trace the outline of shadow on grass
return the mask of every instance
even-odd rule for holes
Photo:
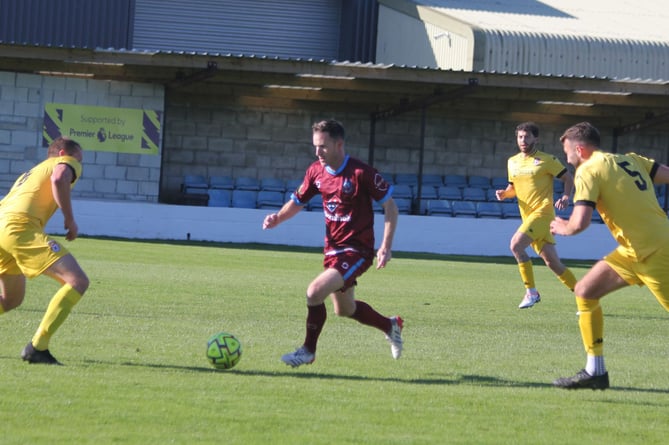
[[[202,373],[256,377],[273,377],[284,378],[289,377],[301,379],[319,379],[324,380],[389,382],[413,385],[435,385],[439,386],[448,385],[456,386],[460,385],[469,386],[508,388],[553,388],[552,383],[513,381],[492,376],[476,375],[456,375],[451,378],[415,378],[381,377],[376,376],[326,373],[302,372],[290,370],[286,371],[267,371],[234,369],[228,370],[217,370],[211,367],[195,366],[184,366],[149,363],[129,362],[116,363],[97,360],[84,360],[85,364],[96,365],[123,366],[194,372]],[[658,394],[669,394],[669,389],[655,388],[611,387],[605,392],[614,392],[619,391]],[[10,357],[0,356],[0,359],[6,359]],[[565,391],[556,388],[555,391]]]

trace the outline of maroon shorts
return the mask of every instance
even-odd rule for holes
[[[365,256],[359,252],[354,250],[342,250],[344,251],[330,252],[326,253],[323,263],[325,269],[336,269],[342,276],[344,280],[344,285],[340,290],[342,292],[351,287],[357,285],[357,277],[361,276],[373,263],[373,256]]]

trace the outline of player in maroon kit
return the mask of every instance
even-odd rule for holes
[[[374,262],[374,215],[372,207],[372,200],[382,204],[384,211],[384,230],[382,242],[376,253],[377,269],[384,268],[391,259],[391,249],[398,218],[398,209],[392,198],[392,188],[374,168],[346,154],[344,146],[345,131],[340,122],[333,120],[323,120],[312,125],[314,150],[318,160],[308,167],[303,182],[279,211],[266,216],[263,223],[263,229],[273,228],[297,214],[313,196],[321,193],[326,226],[324,253],[324,271],[311,282],[306,291],[308,313],[306,323],[306,337],[303,345],[293,352],[283,355],[281,361],[293,367],[314,363],[318,338],[327,318],[325,299],[330,295],[337,315],[353,318],[359,322],[376,328],[384,332],[390,344],[393,358],[399,359],[403,345],[401,334],[403,322],[399,316],[387,317],[381,315],[368,304],[355,298],[354,291],[358,279]]]

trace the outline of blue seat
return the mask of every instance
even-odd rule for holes
[[[187,192],[186,189],[205,189],[205,190],[209,188],[209,183],[204,175],[188,174],[183,176],[183,181],[181,187],[183,191]]]
[[[449,186],[455,186],[461,188],[467,186],[467,179],[465,175],[457,174],[445,174],[443,180],[444,185]]]
[[[195,194],[206,195],[208,194],[208,190],[207,188],[193,187],[188,186],[184,188],[183,192],[187,194]]]
[[[284,192],[286,189],[285,182],[279,178],[269,177],[267,178],[262,178],[260,182],[260,190],[275,191]]]
[[[554,193],[564,194],[564,182],[559,179],[555,178],[553,184]]]
[[[223,189],[209,189],[208,192],[209,197],[208,206],[215,207],[230,207],[231,204],[232,192],[231,190]]]
[[[386,182],[390,184],[395,184],[394,175],[390,173],[381,173],[381,175]]]
[[[476,187],[465,187],[462,191],[462,199],[470,201],[487,201],[486,193],[485,189]]]
[[[502,209],[502,214],[503,218],[519,218],[521,217],[519,209],[518,204],[514,202],[501,202],[500,205]]]
[[[412,186],[416,186],[418,183],[418,178],[417,174],[407,173],[399,173],[395,174],[395,184],[402,184]]]
[[[499,190],[495,188],[491,188],[486,191],[486,195],[487,201],[492,202],[497,202],[496,190]]]
[[[413,191],[412,187],[406,184],[395,184],[393,187],[392,197],[398,199],[413,199]]]
[[[437,192],[439,199],[454,200],[462,200],[462,193],[461,189],[457,186],[451,186],[445,185],[437,188]]]
[[[477,217],[477,211],[475,202],[471,201],[453,201],[451,202],[453,217]]]
[[[399,213],[402,214],[411,214],[412,210],[412,200],[407,198],[394,198],[394,200],[398,208]]]
[[[491,187],[494,189],[505,189],[508,185],[508,179],[509,178],[505,177],[496,176],[491,178]]]
[[[257,208],[262,209],[278,209],[282,207],[285,203],[284,198],[284,194],[282,191],[270,190],[259,190],[257,197]]]
[[[216,189],[223,189],[232,190],[234,187],[234,180],[231,176],[219,175],[215,175],[210,177],[209,183],[211,188]]]
[[[491,182],[489,177],[480,175],[470,175],[468,179],[467,183],[469,187],[475,187],[485,189],[491,188]]]
[[[443,184],[443,178],[441,175],[437,174],[424,174],[422,177],[422,184],[423,186],[428,185],[435,187],[442,186]]]
[[[422,184],[421,188],[421,192],[420,196],[421,200],[432,199],[438,199],[438,195],[437,190],[434,186],[427,184]]]
[[[500,203],[496,202],[476,202],[477,214],[478,218],[497,218],[501,219],[503,217],[502,210]]]
[[[256,208],[257,202],[257,198],[258,192],[253,190],[240,190],[236,189],[232,191],[231,206],[237,208]]]
[[[555,211],[556,216],[561,218],[568,219],[570,218],[573,208],[572,206],[569,206],[564,209],[561,210],[556,208]],[[593,213],[593,218],[594,216],[594,211]]]
[[[285,183],[285,189],[286,191],[295,192],[297,189],[302,183],[302,179],[290,179],[292,180],[287,180]]]
[[[243,176],[235,179],[235,190],[245,190],[256,191],[260,190],[260,182],[258,179],[250,177]]]
[[[450,201],[445,199],[438,199],[434,200],[427,200],[427,215],[434,216],[453,216],[452,209],[452,205]]]
[[[384,212],[384,210],[381,204],[380,204],[376,201],[372,200],[372,204],[373,212],[383,214]]]

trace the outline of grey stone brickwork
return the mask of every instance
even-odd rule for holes
[[[0,196],[4,196],[20,173],[28,170],[45,158],[47,149],[42,146],[42,129],[45,104],[51,102],[96,106],[164,110],[164,91],[163,86],[76,78],[53,77],[0,71]],[[87,150],[84,145],[83,175],[73,190],[73,197],[82,198],[158,202],[161,155],[148,155],[115,153]]]

